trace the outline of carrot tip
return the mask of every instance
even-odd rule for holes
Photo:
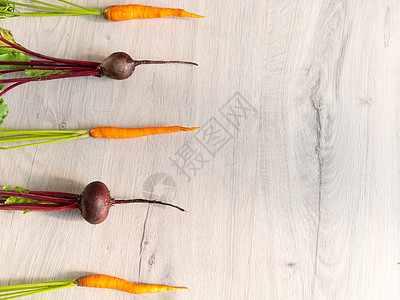
[[[205,18],[205,16],[193,14],[192,13],[190,17],[195,18]]]
[[[202,128],[200,127],[181,127],[181,131],[192,131]]]
[[[166,286],[167,290],[170,291],[180,290],[189,289],[186,287],[180,287]]]

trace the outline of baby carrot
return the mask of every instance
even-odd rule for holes
[[[201,127],[184,127],[180,126],[158,127],[130,128],[125,128],[105,126],[106,127],[97,127],[87,130],[13,130],[4,128],[0,128],[0,143],[13,143],[20,142],[37,141],[31,143],[5,147],[0,147],[0,150],[8,150],[31,146],[78,139],[89,137],[111,139],[121,139],[142,137],[151,135],[171,133],[183,131],[190,131],[199,129]]]
[[[157,285],[151,284],[147,285],[141,284],[136,284],[117,277],[110,276],[100,274],[102,275],[91,275],[85,276],[78,278],[75,282],[78,286],[85,287],[105,288],[118,290],[133,294],[152,293],[156,293],[166,291],[172,291],[182,289],[188,289],[185,287],[175,287],[163,285]]]
[[[96,138],[117,139],[121,139],[141,137],[151,135],[159,134],[172,133],[182,131],[190,131],[195,130],[201,127],[196,127],[188,128],[179,126],[159,127],[132,128],[124,128],[105,126],[107,127],[98,127],[92,128],[89,132],[90,136]]]
[[[204,16],[197,15],[186,11],[182,9],[176,9],[155,7],[151,6],[128,4],[130,5],[120,5],[110,6],[104,9],[103,16],[109,21],[115,21],[113,22],[124,21],[134,19],[149,19],[153,18],[174,17],[204,18]]]
[[[30,0],[33,4],[15,0],[2,0],[0,3],[0,19],[19,16],[77,16],[102,15],[106,20],[115,22],[136,19],[147,19],[169,17],[204,18],[204,16],[199,15],[188,12],[182,9],[174,8],[165,8],[141,5],[134,4],[120,5],[114,5],[107,7],[103,10],[99,9],[95,9],[76,4],[66,0],[57,0],[68,5],[55,5],[46,1]],[[16,7],[21,7],[27,9],[27,12],[21,11]]]
[[[150,293],[156,293],[166,291],[172,291],[184,289],[188,289],[185,287],[175,287],[163,285],[156,285],[152,284],[148,285],[144,284],[136,284],[120,278],[99,274],[101,275],[90,275],[81,277],[77,279],[36,283],[24,284],[0,287],[0,299],[13,299],[36,294],[60,289],[79,286],[82,287],[89,287],[113,289],[133,294]]]

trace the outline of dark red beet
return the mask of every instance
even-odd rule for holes
[[[84,189],[81,195],[80,206],[81,211],[83,218],[87,221],[92,224],[98,224],[104,221],[108,217],[109,210],[113,203],[110,194],[109,190],[105,184],[99,181],[95,181],[88,184]]]
[[[88,184],[84,189],[81,195],[60,192],[38,191],[30,191],[0,190],[0,210],[40,211],[56,211],[80,209],[83,217],[86,221],[92,224],[98,224],[104,221],[107,217],[111,206],[117,204],[140,203],[156,204],[173,207],[184,212],[184,209],[172,204],[156,200],[138,199],[118,200],[111,198],[109,190],[105,184],[99,181],[95,181]],[[9,197],[19,197],[46,203],[26,202],[6,204],[6,202]]]
[[[110,55],[104,59],[100,66],[101,74],[107,77],[118,80],[123,80],[128,78],[132,75],[134,70],[138,65],[145,64],[161,64],[174,63],[185,64],[198,65],[192,62],[178,61],[159,61],[143,60],[137,61],[132,59],[127,53],[121,52],[115,52]]]
[[[121,80],[129,78],[132,74],[134,70],[135,66],[134,61],[129,55],[123,52],[117,52],[108,56],[101,64],[101,69],[104,75],[110,78],[114,79]]]

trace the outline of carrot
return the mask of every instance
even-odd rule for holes
[[[118,22],[119,21],[124,21],[134,19],[149,19],[153,18],[174,17],[204,18],[204,16],[197,15],[186,11],[182,9],[176,9],[155,7],[151,6],[128,4],[130,5],[120,5],[110,6],[104,9],[103,14],[104,18],[110,21]]]
[[[190,131],[199,129],[201,127],[183,127],[179,126],[159,127],[131,128],[125,128],[104,126],[106,127],[97,127],[87,130],[13,130],[0,127],[0,143],[9,143],[33,141],[38,141],[35,142],[6,147],[0,147],[0,150],[8,150],[31,146],[78,139],[89,137],[97,138],[116,139],[121,139],[142,137],[150,135],[163,134],[184,131]]]
[[[101,15],[109,21],[124,21],[134,19],[145,19],[169,17],[179,17],[200,18],[204,18],[204,16],[190,13],[182,9],[163,8],[150,6],[132,4],[124,5],[115,5],[107,7],[104,10],[91,8],[76,4],[66,0],[58,0],[68,5],[56,5],[44,1],[30,0],[36,4],[20,2],[16,0],[2,0],[1,2],[2,6],[0,12],[0,19],[21,16],[78,16]],[[25,8],[28,11],[20,11],[17,7]]]
[[[92,128],[89,132],[90,136],[94,138],[119,139],[134,138],[158,134],[172,133],[182,131],[190,131],[198,129],[200,127],[196,127],[188,128],[179,126],[161,127],[156,127],[134,128],[124,128],[105,126],[107,127],[98,127]]]
[[[110,276],[106,275],[89,275],[78,278],[75,282],[78,286],[85,287],[105,288],[118,290],[133,294],[152,293],[156,293],[166,291],[172,291],[182,289],[188,289],[185,287],[175,287],[163,285],[157,285],[151,284],[147,285],[141,284],[136,284],[117,277]]]
[[[175,287],[163,285],[156,285],[152,284],[148,285],[144,284],[136,284],[120,278],[99,274],[101,275],[90,275],[81,277],[77,279],[45,282],[24,284],[0,287],[0,299],[13,299],[36,294],[54,290],[78,286],[83,287],[89,287],[113,289],[133,294],[150,293],[156,293],[166,291],[172,291],[184,289],[188,289],[185,287]]]

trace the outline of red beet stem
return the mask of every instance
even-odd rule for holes
[[[0,195],[3,195],[11,197],[22,197],[31,199],[39,201],[50,202],[60,203],[63,204],[73,204],[71,203],[77,202],[77,199],[66,198],[56,197],[46,196],[35,194],[10,191],[11,192],[5,191],[0,191]]]
[[[1,74],[13,73],[25,71],[27,69],[25,68],[20,68],[18,69],[13,69],[1,70],[0,73]]]
[[[68,66],[65,67],[61,66],[42,66],[40,67],[24,68],[12,69],[4,70],[0,70],[0,74],[6,74],[11,73],[22,72],[26,70],[47,70],[52,71],[56,70],[75,71],[87,71],[88,69],[88,67],[84,67]]]
[[[58,62],[39,60],[34,60],[32,59],[29,63],[29,65],[43,65],[62,66],[73,66],[80,67],[93,68],[97,68],[102,63],[93,63],[93,65],[89,65],[75,64]]]
[[[5,66],[8,65],[12,65],[33,66],[52,66],[65,67],[63,68],[68,69],[71,67],[78,67],[90,69],[96,68],[101,65],[98,62],[97,65],[91,66],[93,65],[87,66],[88,65],[73,64],[69,64],[54,62],[50,61],[36,60],[32,60],[28,62],[14,61],[1,61],[0,64]]]
[[[19,82],[21,83],[16,83],[10,86],[5,89],[0,93],[0,97],[2,96],[9,91],[14,88],[18,86],[23,84],[25,82]]]
[[[115,204],[119,204],[138,203],[143,203],[156,204],[168,206],[175,208],[183,212],[186,212],[186,210],[178,206],[160,201],[155,200],[139,199],[118,200],[114,200],[113,198],[112,203]]]
[[[91,66],[96,66],[100,63],[97,62],[85,61],[74,60],[62,59],[48,56],[37,53],[18,45],[11,42],[5,39],[0,32],[0,40],[15,49],[23,52],[32,56],[37,57],[43,59],[70,64],[84,65]]]
[[[80,195],[78,194],[67,193],[63,192],[47,191],[29,191],[29,194],[33,194],[38,195],[47,196],[61,198],[78,199]]]
[[[61,205],[37,204],[8,204],[0,205],[0,210],[7,210],[28,211],[60,211],[67,210],[78,209],[79,207],[77,203],[72,203],[74,204],[65,205]]]
[[[9,83],[14,83],[18,82],[23,83],[35,81],[44,81],[57,79],[68,78],[77,77],[96,76],[100,76],[100,69],[89,69],[91,70],[81,71],[73,71],[61,74],[52,75],[46,76],[42,76],[26,78],[1,79],[0,84]]]

